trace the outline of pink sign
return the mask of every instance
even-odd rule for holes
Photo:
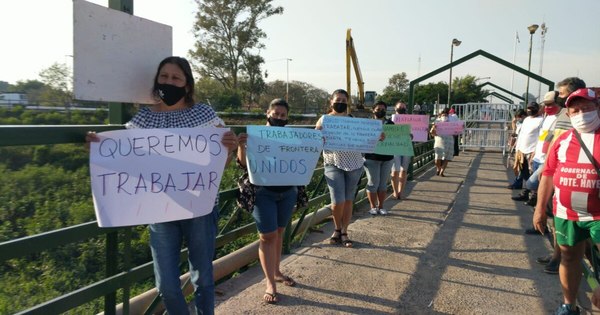
[[[462,134],[462,133],[464,129],[464,121],[457,120],[459,121],[445,122],[436,122],[436,131],[437,135],[457,135]]]
[[[392,114],[392,121],[396,124],[406,124],[411,125],[411,133],[413,136],[413,142],[426,142],[427,140],[429,124],[429,117],[426,115],[421,115],[399,114]]]

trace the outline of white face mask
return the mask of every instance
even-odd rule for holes
[[[600,127],[600,118],[596,109],[591,111],[582,113],[570,117],[571,124],[578,132],[583,133],[589,133],[593,132]]]

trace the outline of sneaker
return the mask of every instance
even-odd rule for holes
[[[385,209],[381,208],[380,210],[379,208],[379,214],[383,215],[387,215],[388,213],[389,212]]]
[[[547,264],[551,261],[552,257],[551,255],[547,256],[544,256],[536,258],[536,262],[543,265]]]
[[[512,200],[519,201],[525,201],[529,200],[529,191],[527,190],[523,190],[519,195],[511,197]]]
[[[551,260],[544,268],[543,272],[550,274],[558,274],[559,270],[560,262],[560,260]]]
[[[378,209],[376,208],[371,208],[369,211],[370,214],[373,215],[377,215],[378,213]]]
[[[565,304],[561,304],[557,309],[554,314],[557,315],[578,315],[580,314],[580,310],[579,307],[577,307],[576,305],[575,310],[571,309],[569,305]]]
[[[534,195],[525,202],[524,201],[524,205],[531,206],[531,207],[535,207],[537,202],[537,197]]]

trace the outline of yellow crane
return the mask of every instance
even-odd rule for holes
[[[350,96],[348,103],[348,111],[349,113],[352,106],[351,79],[351,68],[353,67],[357,82],[358,88],[358,102],[356,105],[356,109],[364,109],[364,106],[367,105],[373,105],[375,98],[376,93],[373,91],[367,91],[366,94],[367,100],[366,105],[365,102],[365,96],[364,83],[357,56],[355,48],[353,39],[351,35],[351,29],[347,29],[346,40],[346,71],[347,91]]]

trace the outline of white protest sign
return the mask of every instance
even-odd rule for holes
[[[252,184],[263,186],[283,186],[292,185],[296,186],[309,184],[323,146],[323,139],[321,131],[312,129],[263,126],[247,126],[248,138],[247,142],[246,161],[249,173],[249,179]]]
[[[100,141],[90,143],[90,173],[93,199],[99,227],[127,226],[171,221],[198,217],[212,212],[228,153],[227,148],[222,145],[221,140],[228,128],[172,128],[168,129],[134,129],[103,132],[98,134]]]
[[[356,118],[343,116],[324,115],[322,122],[322,132],[325,139],[324,150],[350,151],[368,153],[373,153],[382,132],[382,121],[375,119]]]

